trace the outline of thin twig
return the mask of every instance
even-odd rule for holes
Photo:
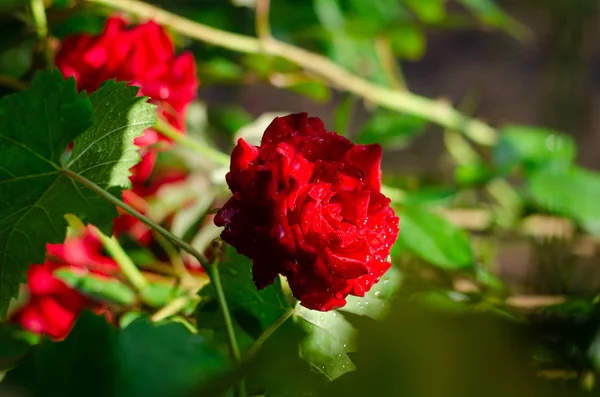
[[[256,0],[256,31],[258,38],[262,41],[271,39],[271,33],[269,17],[270,0]]]
[[[36,25],[36,30],[38,38],[44,57],[47,68],[54,68],[54,59],[50,45],[48,34],[47,19],[45,9],[45,5],[43,0],[30,0],[30,6],[33,19]]]
[[[250,361],[258,352],[262,346],[271,335],[294,314],[295,310],[293,309],[289,309],[283,314],[261,334],[249,350],[245,358],[246,361]]]

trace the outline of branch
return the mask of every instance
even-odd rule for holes
[[[91,3],[99,4],[123,11],[144,19],[151,19],[160,24],[167,26],[183,35],[200,41],[243,53],[264,53],[283,58],[328,81],[330,85],[352,93],[381,106],[396,111],[418,116],[444,127],[462,132],[472,140],[483,145],[493,145],[497,139],[496,131],[490,126],[478,120],[468,118],[445,102],[433,100],[407,92],[394,90],[367,81],[339,66],[325,57],[274,39],[265,40],[220,30],[184,18],[138,0],[85,0]]]

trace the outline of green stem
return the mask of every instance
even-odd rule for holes
[[[218,263],[221,258],[217,257],[212,265],[206,268],[205,269],[209,277],[217,295],[217,298],[220,303],[220,311],[226,327],[230,351],[235,362],[241,364],[242,360],[231,316],[225,296],[220,276]],[[234,391],[235,397],[247,397],[245,380],[242,380],[237,386]]]
[[[98,229],[96,227],[96,233],[100,239],[104,247],[117,264],[127,279],[135,289],[141,292],[145,290],[150,285],[137,267],[123,249],[117,240],[113,237],[109,237],[104,234]]]
[[[193,139],[174,128],[166,122],[159,119],[155,125],[154,128],[163,135],[171,139],[179,144],[192,150],[204,156],[217,164],[228,167],[230,160],[229,156],[203,143]]]
[[[267,339],[289,318],[293,315],[295,311],[294,309],[290,309],[283,314],[272,324],[262,333],[252,346],[248,352],[245,358],[246,361],[250,361],[258,352]]]
[[[234,360],[239,363],[241,362],[241,355],[238,347],[232,320],[225,298],[224,292],[220,278],[219,268],[217,264],[218,260],[206,269],[207,274],[208,274],[215,289],[219,302],[223,301],[225,305],[221,305],[221,312],[226,328],[231,352]]]
[[[204,268],[211,281],[216,291],[219,305],[227,331],[228,339],[232,355],[237,362],[241,363],[241,357],[234,330],[232,321],[216,263],[211,264],[203,254],[198,251],[189,244],[154,222],[125,203],[112,195],[93,182],[78,174],[67,169],[61,169],[63,173],[75,181],[80,183],[85,186],[104,199],[120,208],[153,229],[196,258]],[[245,397],[245,389],[242,384],[240,392],[241,397]]]
[[[46,19],[45,5],[43,0],[30,0],[30,6],[33,19],[36,25],[36,30],[40,45],[41,45],[47,69],[48,68],[54,68],[54,61],[52,51],[49,45],[48,36],[47,17]]]
[[[230,314],[223,290],[217,265],[215,264],[210,264],[205,256],[190,245],[137,211],[128,205],[112,195],[91,181],[67,169],[61,170],[72,179],[82,184],[109,202],[121,208],[125,211],[153,229],[195,257],[204,267],[217,293],[217,296],[227,331],[230,346],[233,357],[236,361],[241,362],[241,358]]]
[[[153,221],[140,213],[122,201],[112,195],[93,182],[87,179],[82,176],[67,169],[62,169],[62,172],[74,180],[89,188],[91,190],[106,200],[115,205],[153,229],[169,240],[189,253],[197,259],[203,267],[211,266],[205,256],[190,245]]]
[[[270,0],[256,0],[256,32],[259,39],[264,40],[269,40],[271,37],[271,31],[270,27],[269,16]]]
[[[335,87],[345,90],[388,109],[421,117],[444,127],[460,131],[477,143],[484,145],[493,145],[497,139],[497,134],[494,128],[478,120],[467,117],[444,101],[433,100],[405,91],[394,90],[370,82],[341,67],[325,57],[274,39],[265,40],[224,31],[201,24],[165,11],[155,6],[136,0],[86,0],[92,3],[100,4],[132,14],[145,19],[151,19],[160,24],[167,26],[185,36],[235,51],[258,54],[264,53],[283,58],[302,67],[306,71],[321,77]]]
[[[156,312],[151,317],[152,321],[157,322],[177,314],[190,303],[190,298],[186,296],[181,296],[176,298],[171,301],[165,306]]]

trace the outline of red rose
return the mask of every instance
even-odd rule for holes
[[[166,113],[182,115],[190,102],[194,99],[198,85],[193,55],[189,52],[175,57],[173,43],[162,27],[151,21],[128,29],[126,20],[116,17],[107,18],[105,30],[99,36],[92,36],[85,33],[68,37],[62,43],[61,48],[56,57],[56,64],[65,76],[74,76],[77,82],[78,89],[90,92],[97,90],[104,81],[112,79],[129,82],[133,85],[140,87],[140,95],[148,96],[160,106]]]
[[[187,107],[196,95],[198,85],[193,54],[187,53],[175,56],[173,43],[163,28],[152,21],[128,29],[126,20],[116,17],[107,18],[104,30],[100,35],[79,34],[69,37],[64,40],[56,57],[56,65],[66,77],[74,76],[79,90],[96,91],[105,80],[115,79],[140,87],[139,95],[150,96],[150,102],[156,105],[158,114],[176,129],[184,133]],[[131,180],[135,194],[124,193],[124,200],[140,211],[145,212],[145,196],[139,193],[144,190],[157,158],[157,149],[155,144],[161,140],[166,141],[155,129],[147,129],[142,136],[135,139],[135,144],[140,148],[141,162],[131,168]],[[124,214],[115,221],[115,234],[126,232],[146,245],[151,239],[150,229],[132,216]],[[143,202],[143,208],[134,204]]]
[[[119,272],[118,266],[112,259],[101,254],[101,244],[92,229],[88,227],[81,236],[67,239],[64,244],[47,244],[47,259],[43,265],[32,265],[27,272],[29,296],[28,302],[11,316],[11,321],[32,332],[45,334],[56,339],[61,339],[67,336],[77,317],[85,308],[102,312],[102,306],[90,300],[54,276],[53,272],[58,269],[68,267],[73,271],[88,272],[104,276],[111,276]]]
[[[271,284],[279,273],[286,276],[295,297],[307,308],[325,311],[345,306],[347,295],[363,296],[390,267],[387,257],[399,231],[399,219],[389,206],[390,200],[380,193],[380,163],[382,152],[380,145],[356,145],[347,139],[325,129],[319,118],[308,118],[306,112],[275,119],[265,131],[260,147],[253,146],[240,139],[231,156],[231,167],[226,179],[233,196],[218,212],[215,218],[215,225],[226,227],[220,236],[240,252],[253,260],[253,279],[259,289]]]
[[[62,42],[60,50],[56,57],[56,65],[66,77],[74,76],[79,90],[85,90],[90,93],[98,89],[103,82],[111,79],[128,82],[132,85],[140,87],[139,95],[150,96],[150,102],[158,106],[158,113],[178,130],[185,131],[185,113],[189,104],[195,98],[198,85],[193,55],[188,52],[175,57],[173,43],[162,27],[153,22],[149,22],[128,28],[126,20],[116,17],[107,18],[104,30],[98,37],[87,34],[81,34],[68,37]],[[139,137],[134,141],[140,148],[145,148],[165,138],[152,129],[147,129],[143,137]],[[154,157],[149,156],[145,165],[153,165]],[[148,171],[137,167],[134,171]],[[146,173],[136,177],[140,180]]]

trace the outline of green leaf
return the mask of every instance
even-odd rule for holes
[[[182,395],[207,382],[228,368],[228,362],[221,352],[210,346],[202,336],[192,334],[182,325],[173,323],[153,324],[147,319],[141,318],[134,321],[122,331],[106,323],[105,319],[86,312],[80,318],[66,340],[56,343],[45,341],[19,366],[7,374],[2,386],[17,387],[33,396],[71,396],[160,397],[168,395]]]
[[[89,97],[94,109],[93,125],[75,140],[72,154],[66,166],[71,170],[105,188],[115,186],[126,188],[130,187],[129,169],[139,161],[138,148],[133,143],[134,138],[141,135],[145,128],[152,126],[155,120],[154,111],[154,106],[146,103],[147,97],[137,97],[138,87],[128,87],[123,83],[108,81],[103,84],[101,88],[93,93]]]
[[[78,95],[73,78],[65,81],[59,71],[39,72],[28,90],[2,98],[0,102],[0,200],[3,204],[0,211],[0,317],[4,316],[10,299],[17,295],[19,283],[24,281],[29,264],[43,262],[46,243],[58,243],[64,241],[67,225],[64,215],[74,213],[83,221],[93,223],[106,233],[112,233],[112,219],[118,215],[114,206],[69,178],[62,172],[66,169],[80,174],[115,194],[129,185],[127,169],[139,161],[132,139],[154,123],[153,106],[145,104],[146,98],[136,97],[137,89],[121,83],[107,83],[88,99],[84,93]],[[67,166],[63,166],[61,160],[68,144],[75,140],[73,152]]]
[[[576,145],[572,138],[556,131],[540,128],[520,126],[510,126],[502,129],[500,133],[500,140],[493,150],[493,159],[495,164],[503,170],[509,171],[516,165],[523,164],[529,168],[550,163],[570,164],[574,161],[576,154]]]
[[[69,268],[65,267],[56,270],[53,274],[56,277],[89,298],[101,301],[108,301],[127,306],[134,305],[136,298],[135,292],[129,287],[118,280],[95,275],[91,273],[87,274],[81,274],[78,272],[74,272]]]
[[[444,0],[403,0],[415,13],[422,21],[429,23],[433,23],[441,21],[445,16],[445,7]]]
[[[233,136],[239,129],[255,120],[247,111],[240,107],[236,106],[224,106],[219,108],[213,107],[208,110],[208,114],[209,122],[216,127],[232,135]]]
[[[143,397],[175,395],[181,395],[185,392],[204,384],[208,383],[229,367],[227,358],[215,348],[209,345],[204,337],[190,333],[183,325],[174,323],[167,323],[160,325],[154,325],[147,319],[141,319],[133,322],[120,333],[118,340],[119,375],[118,377],[119,395],[125,397]]]
[[[407,24],[403,24],[392,30],[389,38],[391,47],[393,53],[403,58],[410,60],[418,60],[424,55],[426,48],[426,39],[424,31],[417,26]]]
[[[343,136],[347,135],[349,131],[349,127],[352,117],[352,111],[356,103],[357,99],[354,95],[348,94],[341,100],[336,109],[334,113],[334,131],[338,134]]]
[[[415,138],[421,134],[424,130],[426,123],[423,119],[414,116],[395,113],[388,111],[378,111],[366,123],[358,137],[357,143],[364,144],[377,143],[387,148],[401,148],[405,147]]]
[[[497,176],[497,172],[482,161],[479,161],[470,163],[461,164],[456,167],[454,177],[458,184],[465,186],[482,185],[488,182],[492,179]]]
[[[297,305],[293,313],[294,322],[306,335],[300,344],[300,354],[315,370],[332,381],[347,372],[353,371],[355,367],[348,354],[356,350],[355,342],[357,331],[353,325],[344,317],[343,312],[378,319],[383,318],[390,308],[390,300],[399,287],[401,279],[401,275],[398,269],[392,267],[381,279],[364,297],[348,296],[346,305],[338,310],[326,312],[315,311]]]
[[[221,80],[237,81],[243,79],[244,71],[242,67],[236,63],[229,60],[229,59],[222,57],[214,57],[214,58],[207,60],[198,63],[199,75],[202,76],[204,81],[207,76],[210,80],[223,81]]]
[[[322,103],[329,101],[331,97],[331,93],[329,87],[321,82],[317,81],[305,81],[307,82],[302,82],[292,85],[285,87],[293,92],[303,95],[317,102]]]
[[[402,202],[406,205],[417,205],[425,207],[426,206],[437,206],[446,204],[450,204],[451,201],[455,199],[458,193],[456,189],[445,187],[423,187],[418,190],[408,193]]]
[[[32,344],[28,339],[33,334],[29,334],[27,331],[20,331],[12,327],[11,325],[5,323],[0,325],[0,371],[4,371],[13,367],[21,359],[25,356],[30,349]]]
[[[347,304],[338,310],[345,312],[366,316],[375,319],[380,319],[384,317],[390,306],[390,299],[399,288],[401,283],[401,272],[395,267],[391,267],[384,275],[377,284],[376,283],[364,297],[349,296],[346,298]]]
[[[426,261],[443,269],[454,270],[468,268],[473,265],[473,254],[468,234],[452,225],[444,219],[419,206],[406,206],[401,213],[401,230],[398,241],[415,254]]]
[[[105,24],[105,17],[104,17],[96,12],[85,10],[81,10],[70,15],[72,16],[52,27],[52,34],[58,38],[62,38],[69,35],[85,33],[96,35],[101,33]]]
[[[294,322],[308,334],[300,344],[300,354],[316,370],[331,380],[335,379],[347,372],[351,371],[356,368],[346,353],[356,351],[356,341],[357,332],[350,322],[340,313],[336,311],[323,312],[311,310],[298,305],[294,313]]]
[[[577,222],[589,232],[600,237],[600,174],[575,166],[571,167],[547,167],[533,171],[527,175],[527,188],[530,195],[536,203],[551,212],[573,218]]]
[[[487,24],[497,27],[503,26],[507,20],[507,16],[496,4],[493,0],[459,0],[460,3],[474,14],[478,19]]]

